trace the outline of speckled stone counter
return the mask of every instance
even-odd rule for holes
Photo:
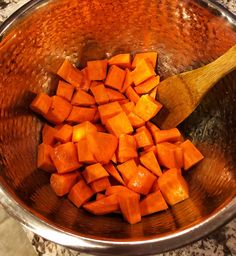
[[[166,256],[189,255],[195,256],[196,255],[212,256],[213,255],[231,255],[236,256],[236,218],[230,222],[230,223],[223,227],[204,239],[174,251],[168,252],[160,255]],[[29,239],[34,247],[36,252],[41,256],[76,256],[78,255],[85,256],[85,254],[69,250],[65,248],[54,243],[48,241],[38,236],[27,230],[25,230]],[[21,6],[29,0],[0,0],[0,24],[11,14]],[[218,2],[222,4],[232,12],[236,15],[236,0],[219,0]]]

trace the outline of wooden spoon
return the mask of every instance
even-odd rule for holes
[[[236,45],[230,49],[223,55],[211,63],[207,65],[197,69],[179,74],[168,78],[164,80],[158,85],[158,89],[157,100],[163,104],[163,109],[159,112],[155,118],[155,121],[159,127],[163,129],[167,129],[175,127],[188,117],[196,108],[199,104],[206,93],[223,77],[234,69],[236,68]]]

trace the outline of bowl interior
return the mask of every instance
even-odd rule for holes
[[[159,54],[158,71],[162,78],[207,64],[219,56],[236,43],[236,34],[233,25],[224,20],[216,9],[206,8],[203,3],[190,0],[186,1],[168,0],[121,0],[87,1],[63,0],[61,1],[42,1],[41,5],[10,29],[0,45],[0,184],[19,204],[44,221],[65,231],[81,236],[107,240],[144,240],[183,230],[207,218],[224,207],[236,195],[236,117],[235,112],[236,90],[236,72],[232,73],[220,81],[204,99],[195,112],[179,127],[185,136],[193,141],[205,156],[205,160],[185,174],[191,189],[191,198],[166,211],[143,218],[142,222],[132,226],[125,223],[119,215],[95,217],[84,211],[76,208],[65,198],[56,198],[49,185],[49,175],[36,167],[37,146],[41,140],[40,135],[43,121],[29,110],[29,104],[37,92],[44,91],[52,95],[55,90],[58,79],[55,73],[66,56],[79,67],[83,67],[87,60],[103,58],[119,53],[128,52],[157,51]]]

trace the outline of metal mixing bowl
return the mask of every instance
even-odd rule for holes
[[[206,235],[232,218],[236,212],[236,118],[235,112],[236,92],[236,72],[232,73],[220,81],[204,99],[199,107],[180,127],[184,135],[192,140],[206,157],[202,162],[186,174],[190,187],[191,198],[178,204],[166,211],[143,218],[142,222],[135,225],[126,224],[119,215],[114,215],[98,217],[76,208],[65,198],[56,198],[49,185],[49,174],[36,169],[37,145],[40,141],[40,132],[43,122],[29,110],[29,104],[37,92],[43,91],[53,94],[58,78],[55,73],[65,57],[69,56],[70,60],[80,67],[84,65],[87,59],[98,59],[122,52],[157,51],[159,54],[158,69],[162,78],[207,64],[219,56],[236,43],[235,17],[224,9],[210,1],[176,0],[64,0],[45,1],[33,0],[18,11],[3,24],[0,30],[2,40],[0,47],[0,201],[7,211],[28,228],[47,239],[78,250],[96,254],[125,255],[140,255],[158,253],[184,245]]]

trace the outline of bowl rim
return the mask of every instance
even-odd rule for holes
[[[171,234],[167,234],[161,237],[154,238],[136,241],[126,240],[120,240],[116,241],[107,239],[105,240],[76,235],[65,231],[54,225],[49,224],[38,217],[19,204],[19,202],[0,184],[0,203],[8,213],[16,219],[28,229],[34,233],[48,240],[81,252],[90,253],[97,255],[124,255],[129,256],[133,255],[134,250],[136,255],[149,255],[159,253],[161,253],[181,247],[198,240],[209,234],[229,221],[236,216],[236,196],[226,205],[212,214],[201,222],[187,228]],[[53,1],[54,0],[31,0],[16,11],[0,25],[0,45],[5,33],[17,22],[29,12],[43,5]],[[200,3],[209,8],[219,11],[226,20],[232,25],[236,25],[236,16],[219,3],[214,2],[214,0],[196,0]]]

